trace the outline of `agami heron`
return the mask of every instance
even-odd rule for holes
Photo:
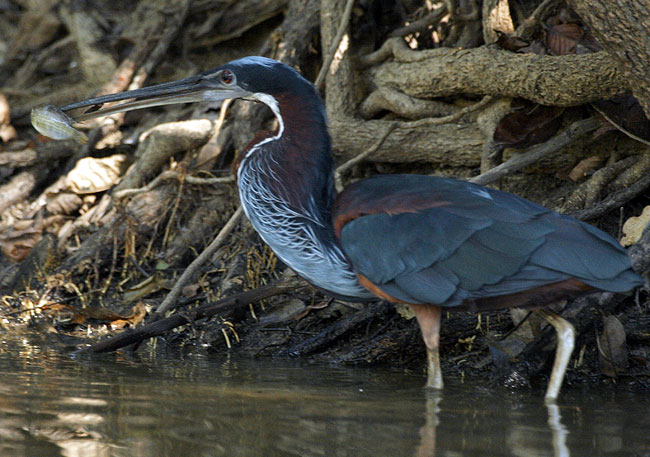
[[[323,102],[314,86],[291,67],[269,58],[248,57],[234,61],[197,76],[127,92],[94,98],[62,107],[63,112],[87,106],[100,108],[76,117],[81,120],[134,109],[167,104],[240,98],[263,102],[276,114],[278,129],[258,134],[248,145],[236,170],[241,203],[254,228],[282,261],[314,285],[344,300],[365,300],[375,297],[412,306],[420,326],[428,354],[428,387],[443,387],[438,351],[441,309],[481,311],[509,307],[542,307],[560,299],[570,298],[596,290],[624,292],[644,283],[632,269],[628,256],[616,240],[594,227],[508,193],[457,180],[431,176],[403,175],[378,176],[353,183],[337,196],[333,184],[333,161]],[[558,332],[558,351],[545,398],[556,399],[573,347],[573,326],[559,316],[545,313]],[[101,104],[128,99],[134,100],[104,109]]]

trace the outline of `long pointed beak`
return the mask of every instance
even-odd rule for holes
[[[229,87],[204,75],[198,75],[187,78],[162,84],[120,93],[101,96],[69,104],[59,108],[62,112],[66,112],[85,107],[90,107],[90,109],[78,115],[69,116],[75,122],[80,122],[116,113],[157,106],[205,101],[218,101],[233,98],[243,97],[250,94],[237,86]],[[105,103],[114,102],[123,100],[132,100],[127,102],[104,108]]]
[[[234,84],[226,84],[221,81],[221,69],[211,72],[175,81],[125,92],[92,98],[74,103],[58,108],[51,105],[40,106],[33,109],[31,115],[32,124],[41,134],[54,139],[73,139],[84,144],[87,139],[85,134],[75,129],[73,124],[88,120],[126,111],[164,105],[205,101],[217,101],[233,98],[239,98],[251,95],[251,93]],[[85,107],[90,108],[79,115],[71,115],[66,112]],[[123,103],[107,107],[103,107],[105,103],[129,100]]]

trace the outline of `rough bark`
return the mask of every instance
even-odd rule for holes
[[[603,98],[612,98],[629,90],[627,78],[617,63],[605,52],[580,55],[556,56],[541,56],[533,54],[519,54],[486,46],[461,50],[444,48],[417,52],[404,51],[408,55],[417,56],[417,60],[399,61],[389,61],[371,69],[369,73],[374,85],[393,87],[409,95],[420,98],[443,97],[462,93],[476,95],[495,95],[524,98],[543,105],[572,106]]]
[[[568,4],[577,12],[580,17],[590,28],[597,40],[605,49],[625,70],[625,77],[628,81],[628,86],[644,108],[647,117],[650,118],[650,0],[568,0]]]

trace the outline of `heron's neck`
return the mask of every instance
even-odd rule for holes
[[[368,297],[368,293],[358,282],[355,274],[336,240],[331,219],[331,209],[335,196],[333,181],[333,166],[324,110],[318,96],[312,98],[284,96],[271,99],[259,98],[271,107],[278,117],[279,127],[276,132],[268,132],[257,137],[248,148],[238,170],[238,181],[241,203],[247,216],[255,229],[281,260],[310,282],[340,297]]]
[[[248,168],[247,172],[261,173],[267,176],[267,184],[276,196],[297,210],[313,205],[310,210],[319,211],[316,217],[325,216],[329,223],[329,212],[335,196],[333,181],[333,162],[325,112],[320,98],[316,95],[308,98],[302,94],[284,94],[273,97],[266,94],[256,94],[255,97],[269,106],[277,117],[278,129],[273,132],[266,132],[257,136],[244,153],[238,176],[241,177],[241,167]]]

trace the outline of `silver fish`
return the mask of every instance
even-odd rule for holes
[[[53,105],[42,105],[32,109],[31,114],[31,123],[36,130],[43,135],[53,139],[61,140],[72,139],[84,145],[87,141],[87,136],[71,126],[75,123],[75,120]]]

